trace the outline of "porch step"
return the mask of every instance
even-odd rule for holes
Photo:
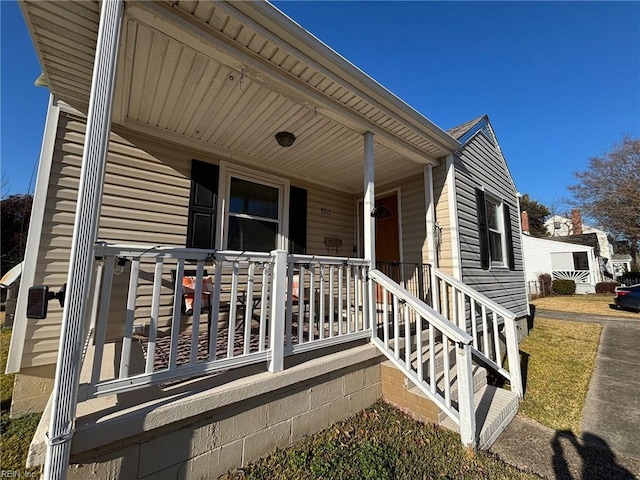
[[[487,384],[487,373],[486,368],[473,364],[474,401],[476,418],[476,427],[478,434],[478,448],[485,449],[490,447],[510,422],[517,412],[519,400],[516,394],[509,391],[491,386]],[[416,386],[404,376],[403,372],[396,368],[391,361],[382,363],[382,390],[384,399],[397,406],[417,420],[425,422],[435,423],[452,430],[458,431],[458,425]],[[456,405],[458,400],[457,375],[455,364],[450,371],[450,377],[453,383],[451,391],[452,404]],[[437,388],[439,392],[443,392],[444,376],[441,368],[437,375]]]
[[[476,423],[476,431],[479,432],[478,439],[478,448],[486,450],[492,446],[499,436],[509,424],[516,414],[518,409],[519,401],[518,396],[514,393],[510,391],[489,385],[485,385],[474,394],[474,400]],[[446,419],[440,423],[444,427],[454,431],[459,432],[458,425],[449,418]]]
[[[389,360],[381,364],[383,398],[399,407],[418,420],[425,421],[438,424],[448,416],[441,410],[410,380]],[[478,390],[487,384],[487,370],[481,366],[473,365],[474,392]],[[444,375],[441,369],[437,374],[436,387],[438,392],[443,396],[444,386]],[[457,382],[452,385],[451,394],[452,403],[457,404],[458,398]],[[450,377],[454,382],[457,377],[457,372],[455,366],[450,370]]]

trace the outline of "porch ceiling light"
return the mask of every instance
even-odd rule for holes
[[[294,134],[289,132],[284,131],[276,133],[275,137],[279,145],[283,147],[290,147],[294,142],[296,138]]]

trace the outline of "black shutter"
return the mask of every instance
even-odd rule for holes
[[[302,188],[290,186],[289,211],[289,253],[306,254],[307,229],[307,190]]]
[[[486,214],[485,192],[479,189],[475,189],[477,213],[478,231],[479,243],[480,249],[481,267],[484,269],[489,269],[490,261],[488,230]]]
[[[188,226],[186,245],[189,248],[215,249],[216,216],[219,170],[219,166],[199,161],[193,159],[191,173],[191,187]]]
[[[512,228],[511,221],[510,210],[509,206],[503,203],[504,223],[504,229],[507,252],[509,270],[515,270],[515,259],[513,245]]]

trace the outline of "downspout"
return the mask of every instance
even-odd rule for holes
[[[47,480],[63,480],[67,477],[76,410],[87,302],[84,301],[90,287],[93,262],[94,243],[97,237],[111,121],[116,65],[124,5],[123,0],[102,0],[100,20],[97,40],[84,146],[67,284],[67,293],[64,306],[52,402],[50,426],[47,435],[47,447],[43,478]]]
[[[526,267],[524,259],[524,241],[523,239],[524,233],[522,229],[522,221],[520,200],[521,196],[520,192],[516,192],[516,201],[518,222],[520,234],[520,248],[522,265],[524,280],[525,298],[528,300],[526,301],[527,307],[527,315],[530,316],[531,314],[529,299],[529,290],[527,280],[527,274]]]

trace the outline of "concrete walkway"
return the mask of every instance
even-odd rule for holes
[[[535,317],[601,323],[603,326],[594,374],[589,387],[583,415],[581,437],[577,438],[570,433],[553,430],[521,417],[517,417],[490,450],[508,462],[547,478],[576,479],[629,479],[640,478],[640,319],[600,316],[538,310]]]

